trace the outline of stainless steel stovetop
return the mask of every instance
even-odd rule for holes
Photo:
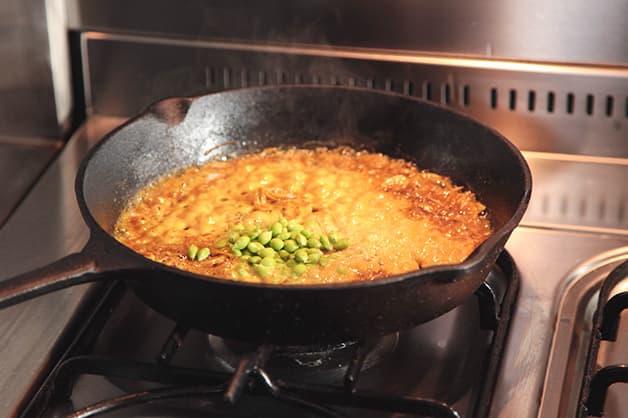
[[[580,178],[590,179],[583,187],[595,187],[594,182],[614,179],[616,185],[622,185],[628,171],[628,165],[620,159],[590,159],[538,153],[524,153],[533,172],[534,190],[530,208],[520,227],[515,230],[506,247],[520,270],[521,282],[490,409],[489,417],[537,417],[572,416],[573,406],[568,401],[578,392],[579,378],[574,375],[582,365],[594,296],[601,280],[612,268],[628,258],[628,232],[619,228],[574,227],[558,223],[548,223],[548,219],[560,220],[560,208],[554,213],[546,198],[555,190],[564,190],[566,180],[575,188]],[[85,152],[107,132],[122,122],[119,118],[93,117],[87,121],[69,142],[0,232],[0,276],[8,277],[44,264],[71,252],[80,250],[87,238],[87,230],[81,219],[74,195],[74,175]],[[87,314],[94,285],[83,285],[39,298],[0,312],[0,394],[0,416],[16,416],[61,354],[77,319]],[[607,344],[603,349],[601,361],[628,362],[628,324],[624,321],[616,345]],[[608,416],[621,417],[627,409],[625,392],[612,390],[607,401]],[[442,340],[442,356],[453,355],[457,350]],[[454,383],[442,380],[436,383],[445,387]]]

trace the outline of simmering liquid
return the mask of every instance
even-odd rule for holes
[[[447,177],[419,169],[411,163],[376,153],[360,152],[345,148],[331,149],[272,149],[224,161],[212,161],[202,166],[194,166],[159,180],[139,192],[119,217],[113,234],[119,241],[139,253],[155,261],[203,275],[232,280],[281,284],[315,284],[377,279],[434,265],[460,263],[493,232],[484,207],[471,192],[453,184]],[[248,231],[256,228],[267,229],[279,220],[299,223],[315,237],[336,233],[346,239],[348,247],[323,255],[324,262],[309,265],[297,274],[290,269],[273,267],[268,274],[258,275],[252,264],[232,249],[233,241],[224,245],[235,225]],[[201,262],[187,256],[190,245],[209,248],[211,255]],[[287,264],[277,255],[277,266]]]

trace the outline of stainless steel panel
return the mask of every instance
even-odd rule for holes
[[[187,37],[193,39],[218,39],[378,48],[472,55],[522,60],[628,64],[628,3],[623,0],[610,0],[594,5],[584,0],[577,0],[566,3],[540,0],[503,0],[498,2],[442,0],[437,2],[398,0],[384,2],[352,0],[334,1],[329,0],[313,1],[308,0],[251,2],[244,0],[221,0],[217,1],[189,0],[183,3],[173,0],[68,0],[71,27],[81,29]]]
[[[527,63],[360,50],[355,49],[296,47],[156,38],[88,32],[84,34],[83,51],[87,103],[91,114],[130,116],[154,101],[167,96],[190,95],[241,87],[269,84],[291,83],[352,85],[391,91],[429,99],[469,114],[499,130],[524,150],[627,158],[628,152],[628,68]]]
[[[535,224],[559,224],[566,228],[596,228],[599,233],[619,233],[628,234],[628,190],[625,186],[628,182],[628,160],[570,156],[529,152],[525,154],[534,176],[534,182],[531,201],[525,216],[525,221],[528,225]]]
[[[31,139],[27,140],[0,138],[0,190],[2,190],[2,198],[0,202],[0,226],[2,226],[13,209],[29,189],[62,145],[55,141]]]
[[[593,315],[598,306],[599,290],[602,282],[616,266],[628,258],[628,246],[595,256],[574,268],[567,276],[557,304],[557,311],[552,344],[552,351],[549,359],[540,409],[539,418],[566,418],[576,416],[582,381],[585,372],[584,367],[592,335]],[[628,317],[624,315],[619,325],[617,342],[601,342],[596,363],[601,367],[616,364],[625,364],[628,354]],[[609,389],[604,414],[605,418],[622,418],[628,410],[628,397],[622,395],[622,385],[614,385]],[[628,279],[624,279],[617,287],[617,291],[625,291],[628,287]]]
[[[556,316],[556,297],[562,286],[572,275],[578,265],[610,249],[625,247],[628,243],[628,237],[617,237],[594,234],[576,233],[556,230],[519,227],[511,237],[506,246],[511,253],[522,274],[521,286],[517,300],[517,305],[512,321],[491,407],[490,417],[509,417],[526,418],[538,417],[539,409],[540,395],[546,373],[552,339],[552,329]],[[626,248],[617,252],[626,257]]]
[[[56,160],[50,166],[9,220],[0,230],[0,280],[43,265],[82,248],[87,238],[88,231],[80,216],[74,192],[74,180],[77,168],[88,148],[107,131],[119,124],[120,120],[101,120],[94,121],[81,130],[72,138]],[[48,370],[54,360],[55,351],[72,319],[77,315],[91,285],[82,285],[23,303],[0,312],[0,417],[14,416],[32,388]]]
[[[70,112],[69,72],[62,67],[57,71],[53,81],[52,59],[57,63],[69,60],[61,44],[67,42],[67,35],[65,31],[65,16],[60,16],[56,6],[63,0],[7,0],[0,2],[0,59],[2,66],[0,73],[0,135],[13,136],[32,136],[58,138],[62,136]],[[55,33],[54,37],[50,38],[50,33]],[[64,85],[60,80],[66,80]]]

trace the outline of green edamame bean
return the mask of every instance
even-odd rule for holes
[[[276,253],[276,252],[274,249],[265,247],[258,252],[259,256],[263,258],[267,257],[271,257],[271,258],[275,257]]]
[[[317,249],[321,248],[322,244],[321,241],[312,237],[307,240],[307,246],[311,248],[315,248]]]
[[[271,240],[273,236],[271,231],[262,231],[257,237],[257,241],[264,245],[268,244]]]
[[[326,235],[322,235],[320,238],[321,247],[328,251],[329,251],[333,250],[333,246],[329,239]]]
[[[247,245],[247,249],[252,253],[256,254],[264,248],[263,245],[258,242],[252,241]]]
[[[298,262],[303,263],[307,263],[309,260],[309,255],[306,249],[303,248],[298,250],[295,253],[295,260]]]
[[[199,250],[197,246],[193,244],[191,244],[188,249],[187,255],[188,259],[193,260],[197,257],[198,250]]]
[[[280,222],[275,222],[271,227],[271,231],[274,238],[283,232],[283,226]]]
[[[261,262],[262,258],[259,256],[251,256],[248,261],[249,261],[250,264],[257,264]]]
[[[309,253],[308,256],[308,263],[311,264],[318,264],[320,261],[322,255],[319,253]]]
[[[299,233],[295,238],[296,243],[301,247],[303,247],[307,246],[308,242],[307,238],[303,235]]]
[[[275,259],[272,257],[263,257],[260,262],[260,264],[266,267],[270,267],[271,268],[275,266]]]
[[[333,245],[335,250],[343,250],[349,247],[349,243],[347,238],[342,238],[338,240]]]
[[[233,244],[234,249],[242,250],[248,246],[251,240],[248,236],[244,235],[240,237],[239,237],[237,241]]]
[[[308,267],[304,264],[296,264],[293,268],[293,272],[298,275],[300,275],[306,272],[307,268]]]
[[[211,253],[209,248],[208,247],[204,247],[200,249],[197,254],[196,257],[198,261],[203,261],[209,257]]]
[[[295,252],[299,247],[295,240],[289,239],[285,241],[284,242],[284,249],[291,253]]]
[[[253,266],[253,270],[259,275],[263,277],[265,277],[269,275],[271,271],[271,269],[261,264],[256,264]]]
[[[284,241],[279,238],[274,238],[270,240],[269,244],[271,248],[277,251],[281,250],[284,246]]]
[[[278,253],[281,259],[285,261],[289,259],[290,257],[290,253],[287,251],[283,249],[278,252]]]

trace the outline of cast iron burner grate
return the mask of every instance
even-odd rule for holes
[[[283,375],[276,377],[270,364],[275,353],[283,348],[270,345],[259,345],[253,350],[242,354],[234,372],[184,367],[171,364],[173,357],[185,345],[189,329],[179,326],[175,327],[161,346],[161,350],[152,362],[93,354],[92,349],[103,328],[110,318],[126,288],[121,283],[109,288],[106,295],[71,345],[65,357],[53,371],[24,411],[23,416],[67,416],[78,418],[106,415],[114,411],[123,411],[139,405],[178,401],[187,403],[197,402],[203,416],[267,416],[255,410],[245,409],[244,415],[233,415],[234,410],[250,401],[254,404],[260,399],[271,400],[277,410],[291,408],[286,416],[323,417],[369,416],[388,416],[392,414],[423,417],[450,418],[463,416],[453,405],[436,399],[388,393],[385,383],[381,390],[359,388],[360,377],[364,373],[366,360],[378,341],[364,341],[346,345],[351,352],[348,363],[343,366],[344,374],[340,384],[318,383]],[[476,293],[479,309],[479,327],[492,335],[484,355],[486,360],[479,364],[482,385],[475,392],[473,407],[464,416],[481,417],[487,416],[519,284],[519,276],[513,261],[505,250],[499,257],[496,267],[502,274],[490,276]],[[151,386],[127,392],[74,409],[72,398],[80,378],[87,375],[105,377],[112,381],[150,382]],[[497,283],[505,278],[506,283]]]
[[[592,336],[589,349],[580,399],[578,417],[593,416],[603,416],[606,397],[609,387],[615,383],[628,383],[628,364],[618,364],[610,365],[599,368],[596,364],[601,341],[616,341],[622,311],[628,308],[628,291],[621,292],[610,297],[612,290],[623,280],[628,279],[628,260],[614,269],[604,281],[600,290],[597,308],[593,318]]]

